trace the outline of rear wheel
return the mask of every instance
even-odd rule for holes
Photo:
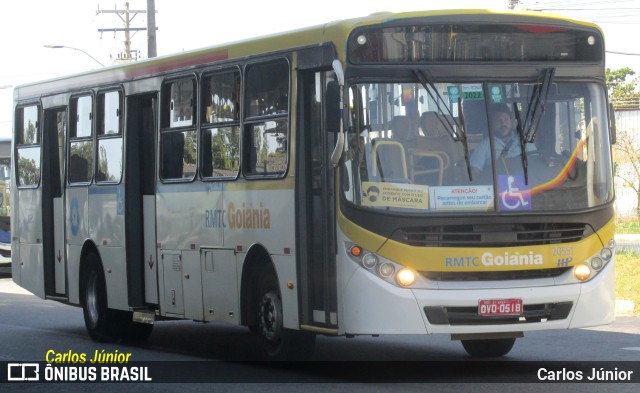
[[[110,341],[116,341],[122,338],[127,321],[127,313],[122,311],[108,309],[106,285],[102,266],[97,256],[92,253],[87,256],[84,277],[84,291],[82,295],[83,303],[83,311],[86,329],[93,340],[101,342]]]
[[[274,360],[278,361],[303,359],[312,355],[315,345],[315,335],[308,332],[292,330],[284,328],[282,306],[282,300],[275,274],[269,270],[261,276],[257,299],[258,303],[256,310],[257,311],[255,332],[259,340],[262,357],[267,360]]]
[[[461,342],[467,353],[473,357],[480,357],[484,358],[493,357],[500,357],[505,355],[510,352],[515,342],[516,338],[506,338],[502,339],[469,340],[462,340]]]

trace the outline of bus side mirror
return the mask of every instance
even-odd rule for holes
[[[326,94],[326,114],[325,112],[326,120],[326,130],[329,132],[336,133],[340,132],[340,125],[342,120],[341,116],[340,87],[337,81],[331,81],[327,83]]]
[[[612,103],[610,103],[609,106],[609,125],[610,141],[612,145],[616,143],[617,139],[616,121],[615,114],[615,109]]]

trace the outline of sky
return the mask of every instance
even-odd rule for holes
[[[98,12],[125,8],[125,1],[49,0],[22,0],[3,3],[0,15],[0,37],[3,37],[0,67],[0,137],[9,137],[12,124],[12,86],[102,67],[99,63],[109,66],[123,49],[124,34],[109,32],[99,33],[98,29],[123,28],[123,23],[115,13]],[[450,0],[445,2],[433,0],[325,0],[314,3],[302,0],[236,0],[231,2],[192,0],[155,0],[158,56],[295,29],[383,11],[408,11],[424,9],[461,8],[487,8],[504,9],[508,7],[509,0]],[[607,67],[614,69],[630,67],[640,76],[640,39],[628,34],[640,25],[640,0],[520,0],[520,7],[545,10],[598,23],[604,29],[607,51],[627,54],[607,53]],[[146,58],[146,32],[142,31],[132,36],[132,49],[140,51],[141,58]],[[131,27],[146,27],[147,19],[143,12],[131,19]],[[129,0],[129,10],[146,10],[147,0]],[[69,49],[48,49],[43,45],[60,45],[77,48],[85,52]]]

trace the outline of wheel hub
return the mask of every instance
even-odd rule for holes
[[[281,339],[282,329],[282,317],[279,305],[279,299],[275,291],[271,291],[263,295],[259,307],[259,325],[258,327],[260,335],[267,340],[273,342],[277,342]]]

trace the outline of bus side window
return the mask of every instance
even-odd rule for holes
[[[16,162],[17,166],[16,171],[17,177],[16,181],[18,186],[34,187],[39,185],[40,181],[41,167],[41,155],[39,125],[39,118],[40,108],[37,104],[32,106],[23,107],[16,109],[16,155],[17,153]]]
[[[87,160],[83,158],[78,154],[72,154],[70,158],[69,167],[69,181],[72,183],[83,182],[87,181],[88,173],[88,164]]]
[[[197,134],[194,128],[195,124],[195,115],[197,108],[195,97],[196,82],[194,77],[189,76],[184,78],[166,82],[162,87],[161,120],[161,148],[160,177],[164,180],[180,180],[187,181],[195,178],[197,159]]]
[[[240,150],[240,97],[241,75],[237,68],[220,71],[204,76],[202,84],[202,103],[203,111],[201,120],[203,125],[202,129],[200,149],[202,157],[201,164],[201,177],[215,180],[236,178],[239,170]]]
[[[123,142],[121,130],[122,117],[120,116],[122,104],[121,92],[117,91],[107,91],[99,94],[97,98],[97,111],[98,115],[97,128],[97,164],[96,181],[116,183],[120,182],[122,176],[123,158]]]
[[[164,179],[178,179],[183,178],[183,154],[185,142],[184,139],[184,134],[180,132],[173,132],[171,133],[164,133],[162,136],[162,154],[161,177]]]
[[[288,147],[289,129],[288,125],[289,99],[289,64],[284,59],[265,63],[252,65],[247,68],[246,81],[245,108],[246,114],[243,139],[244,166],[243,173],[248,176],[280,176],[286,173],[289,151]]]
[[[69,183],[90,183],[94,175],[93,170],[94,145],[93,142],[93,98],[90,94],[76,97],[71,99],[70,126],[70,132],[68,176]]]

